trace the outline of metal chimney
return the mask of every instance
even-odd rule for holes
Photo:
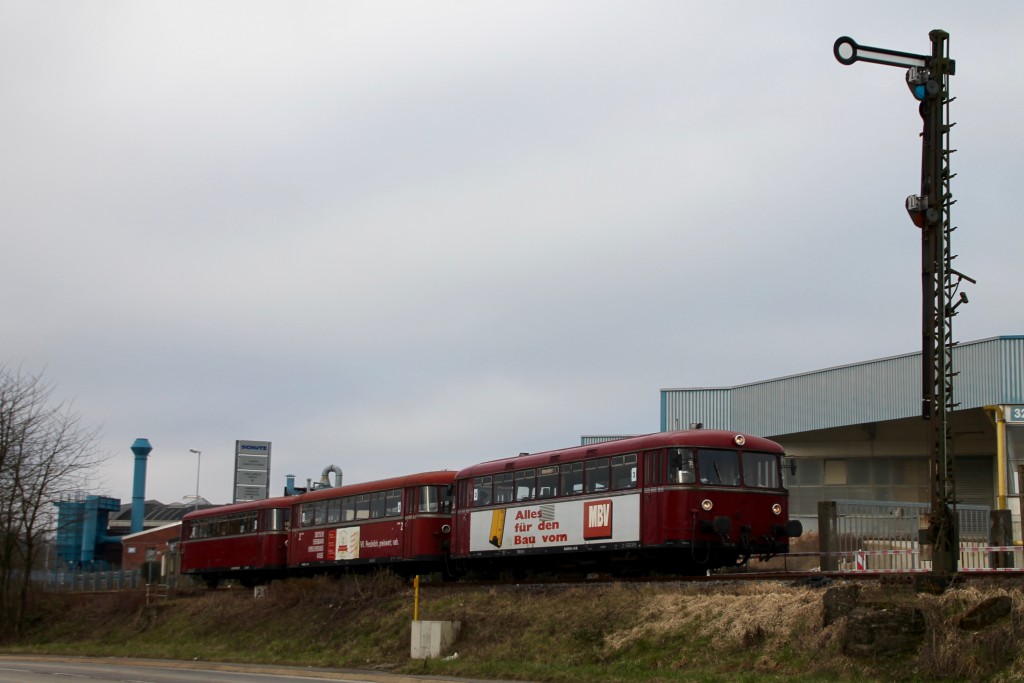
[[[145,511],[145,493],[147,460],[152,448],[148,439],[138,437],[130,448],[135,456],[135,461],[130,533],[135,533],[143,530]]]

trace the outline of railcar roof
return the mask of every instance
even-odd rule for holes
[[[295,504],[375,491],[426,485],[447,485],[453,483],[455,476],[455,471],[446,470],[421,473],[336,487],[318,489],[314,491],[293,496],[276,497],[255,501],[248,501],[191,512],[184,516],[183,520],[194,520],[240,512],[272,508],[290,508]]]
[[[697,447],[737,449],[736,436],[742,436],[744,441],[743,450],[783,454],[783,448],[775,442],[764,438],[726,430],[707,430],[701,429],[663,432],[588,445],[499,459],[470,466],[459,471],[455,478],[462,479],[522,468],[539,467],[554,463],[674,447],[691,448]]]
[[[184,516],[182,520],[191,520],[200,519],[234,513],[274,508],[291,508],[293,497],[274,497],[260,500],[242,502],[206,508],[201,510],[190,512]]]
[[[442,470],[406,475],[392,478],[328,488],[319,489],[292,497],[290,500],[298,503],[315,501],[363,493],[418,486],[438,485],[442,486],[450,484],[454,481],[456,472],[449,470]]]

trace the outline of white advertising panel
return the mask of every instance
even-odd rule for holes
[[[269,486],[271,442],[267,441],[250,441],[236,440],[234,488],[234,502],[261,500],[269,497]]]
[[[487,552],[542,548],[581,547],[593,544],[638,542],[640,538],[640,495],[630,494],[544,503],[539,503],[474,511],[471,515],[470,534],[470,552]]]

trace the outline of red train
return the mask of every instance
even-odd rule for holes
[[[402,574],[431,573],[444,566],[451,530],[451,486],[456,473],[442,470],[360,484],[320,489],[299,495],[236,504],[189,513],[183,519],[181,549],[181,573],[202,577],[211,588],[224,579],[236,579],[249,586],[286,576],[386,566]]]
[[[782,484],[783,448],[767,439],[724,431],[690,430],[656,434],[476,464],[458,472],[433,472],[190,513],[183,521],[181,572],[205,577],[210,585],[225,577],[253,583],[287,575],[356,570],[385,565],[402,574],[441,572],[447,576],[470,573],[519,576],[533,572],[696,573],[788,552],[789,539],[803,533],[799,522],[788,519],[788,495]],[[257,510],[257,525],[234,526],[228,521]]]

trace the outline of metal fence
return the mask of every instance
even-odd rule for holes
[[[41,571],[33,573],[33,582],[46,590],[56,591],[87,592],[112,591],[139,588],[145,584],[139,570],[125,571],[91,571],[58,569],[45,572]]]
[[[847,500],[838,500],[819,503],[819,524],[822,570],[882,572],[891,571],[931,571],[931,546],[921,544],[923,530],[927,529],[931,507],[929,503],[906,502],[878,502]],[[1001,568],[1024,567],[1024,558],[1021,547],[1005,547],[991,536],[992,521],[989,507],[975,505],[957,505],[960,549],[959,566],[961,571]]]

